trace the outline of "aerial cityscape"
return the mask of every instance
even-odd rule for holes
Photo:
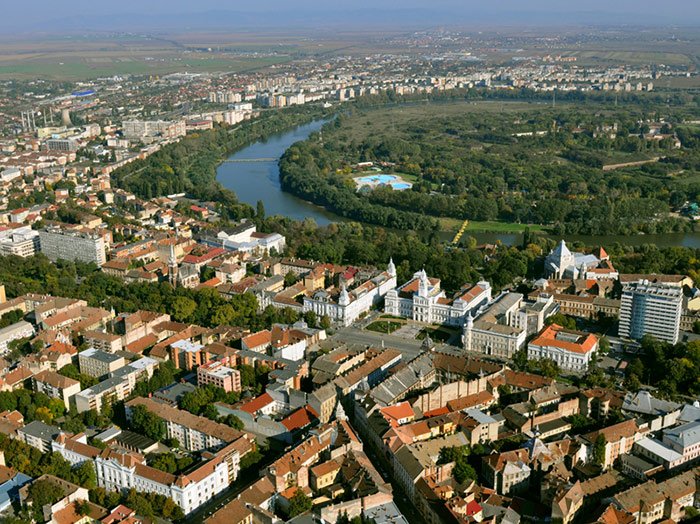
[[[332,7],[319,0],[267,0],[243,7],[216,0],[103,3],[39,1],[5,8],[0,33],[0,524],[472,524],[638,524],[700,522],[700,5],[685,0],[601,2],[425,0],[362,0]]]

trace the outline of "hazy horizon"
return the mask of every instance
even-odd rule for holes
[[[482,24],[497,25],[549,26],[558,25],[665,25],[700,26],[700,2],[689,5],[688,0],[668,0],[661,4],[647,0],[592,0],[576,3],[547,0],[531,0],[526,3],[516,0],[497,0],[487,3],[468,0],[432,0],[428,2],[416,0],[355,0],[351,4],[333,5],[321,0],[299,0],[293,4],[280,0],[262,0],[253,4],[224,3],[214,0],[199,0],[195,7],[187,0],[150,0],[146,3],[133,0],[124,0],[119,4],[96,5],[93,0],[71,0],[69,11],[63,2],[37,0],[29,13],[21,4],[5,6],[0,27],[6,33],[106,31],[194,29],[227,29],[236,30],[268,27],[321,28],[325,26],[355,28],[370,27],[423,27],[442,25],[469,27]]]

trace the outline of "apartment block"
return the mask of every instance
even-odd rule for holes
[[[52,262],[61,259],[71,261],[78,261],[88,263],[94,263],[100,268],[106,261],[104,236],[89,232],[63,229],[57,226],[50,226],[40,231],[39,230],[40,246],[41,250]]]
[[[81,391],[80,382],[62,375],[53,371],[45,370],[32,377],[33,386],[35,391],[43,393],[52,398],[57,398],[63,401],[66,409],[70,409],[70,399]]]
[[[200,366],[197,371],[197,375],[198,385],[202,386],[210,384],[223,389],[227,392],[236,391],[241,391],[241,380],[239,371],[223,364],[222,362],[214,361]]]
[[[93,348],[89,348],[79,353],[79,366],[80,372],[96,378],[106,376],[124,366],[126,362],[123,356],[118,355]]]
[[[645,335],[650,335],[660,340],[674,344],[678,342],[683,298],[683,289],[669,284],[653,283],[647,280],[627,283],[623,288],[620,312],[619,335],[626,338],[640,339]]]

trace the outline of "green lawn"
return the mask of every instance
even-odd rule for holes
[[[376,332],[381,333],[388,334],[392,333],[404,325],[400,322],[386,321],[380,320],[382,321],[376,321],[367,326],[367,330]]]

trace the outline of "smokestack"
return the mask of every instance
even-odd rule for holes
[[[62,125],[68,127],[72,126],[71,118],[70,117],[70,113],[69,109],[65,108],[66,109],[62,109],[62,115],[61,117],[62,121]]]

